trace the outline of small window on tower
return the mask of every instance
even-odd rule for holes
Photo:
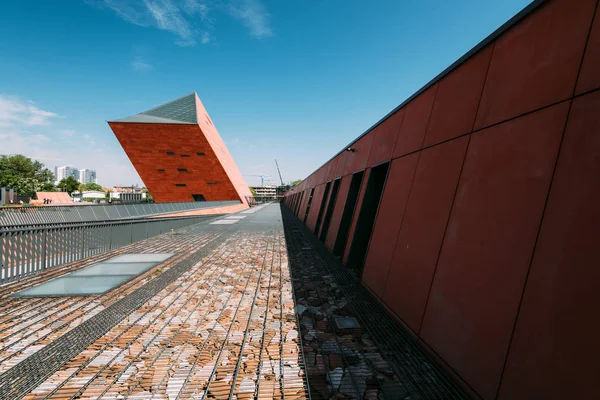
[[[203,152],[197,152],[196,154],[199,156],[205,156],[205,153]]]
[[[174,185],[177,187],[186,187],[186,184],[182,183],[178,183]]]
[[[177,171],[181,173],[185,173],[189,171],[185,168],[177,168]]]
[[[179,156],[184,157],[190,157],[190,155],[188,154],[182,154]]]
[[[215,185],[218,183],[215,181],[207,181],[206,184],[209,185]]]
[[[157,169],[157,172],[160,173],[165,173],[165,169]]]
[[[176,154],[174,152],[168,151],[165,153],[169,156],[173,156]]]

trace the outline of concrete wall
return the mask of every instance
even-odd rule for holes
[[[595,361],[600,355],[598,311],[600,307],[600,258],[596,250],[600,236],[600,15],[597,0],[551,0],[537,4],[500,34],[495,35],[450,71],[436,80],[351,145],[356,151],[339,153],[287,195],[285,203],[303,219],[311,189],[316,188],[307,224],[313,230],[326,182],[342,178],[325,245],[333,250],[353,172],[366,171],[343,259],[347,256],[370,169],[383,162],[391,162],[365,262],[362,281],[435,358],[474,396],[487,399],[568,398],[595,398],[600,392],[600,365]]]

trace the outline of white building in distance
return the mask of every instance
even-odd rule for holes
[[[79,180],[79,170],[76,168],[66,165],[65,166],[55,167],[55,175],[56,183],[60,182],[61,180],[71,176],[76,179]]]
[[[97,178],[95,170],[85,169],[79,169],[68,165],[63,166],[55,167],[55,174],[56,184],[58,184],[61,180],[71,176],[83,184],[92,182],[97,184]]]
[[[255,194],[255,197],[260,198],[271,198],[275,199],[277,195],[277,186],[250,186],[250,188],[254,190]]]
[[[79,182],[83,184],[90,183],[97,183],[96,172],[95,170],[85,169],[80,169],[78,178]]]

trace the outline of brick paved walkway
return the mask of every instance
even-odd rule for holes
[[[429,397],[421,395],[387,351],[382,351],[343,291],[314,251],[306,256],[306,236],[288,216],[283,217],[278,205],[268,205],[189,227],[177,232],[156,237],[0,287],[0,399],[205,399],[285,399],[324,398],[393,399]],[[129,282],[101,296],[45,298],[12,298],[10,293],[121,254],[175,252],[173,257]],[[115,324],[102,328],[109,315],[115,318]],[[347,328],[340,324],[355,322],[357,327]],[[134,303],[134,298],[142,298],[144,302]]]

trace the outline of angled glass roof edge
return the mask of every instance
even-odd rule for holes
[[[106,122],[131,123],[139,123],[158,124],[162,123],[169,124],[176,124],[195,125],[199,124],[190,122],[164,118],[152,116],[140,113],[135,115],[115,120],[111,120]]]
[[[144,111],[141,113],[139,114],[145,114],[153,111],[157,109],[165,106],[183,99],[190,96],[194,95],[194,96],[198,94],[194,91],[192,92],[177,98],[173,100],[171,100],[159,105],[152,108]]]
[[[106,122],[123,122],[125,123],[129,122],[134,123],[160,123],[162,122],[148,121],[132,121],[128,120],[136,118],[141,119],[142,117],[161,118],[153,116],[149,113],[191,96],[195,97],[194,98],[194,105],[196,102],[197,93],[198,92],[194,91],[185,95],[172,100],[166,102],[137,114],[115,120],[111,120]],[[173,123],[195,125],[199,124],[197,116],[197,109],[196,112],[196,122],[182,121],[170,119],[171,122],[163,122],[166,123]],[[161,119],[168,120],[167,118],[163,118]]]

